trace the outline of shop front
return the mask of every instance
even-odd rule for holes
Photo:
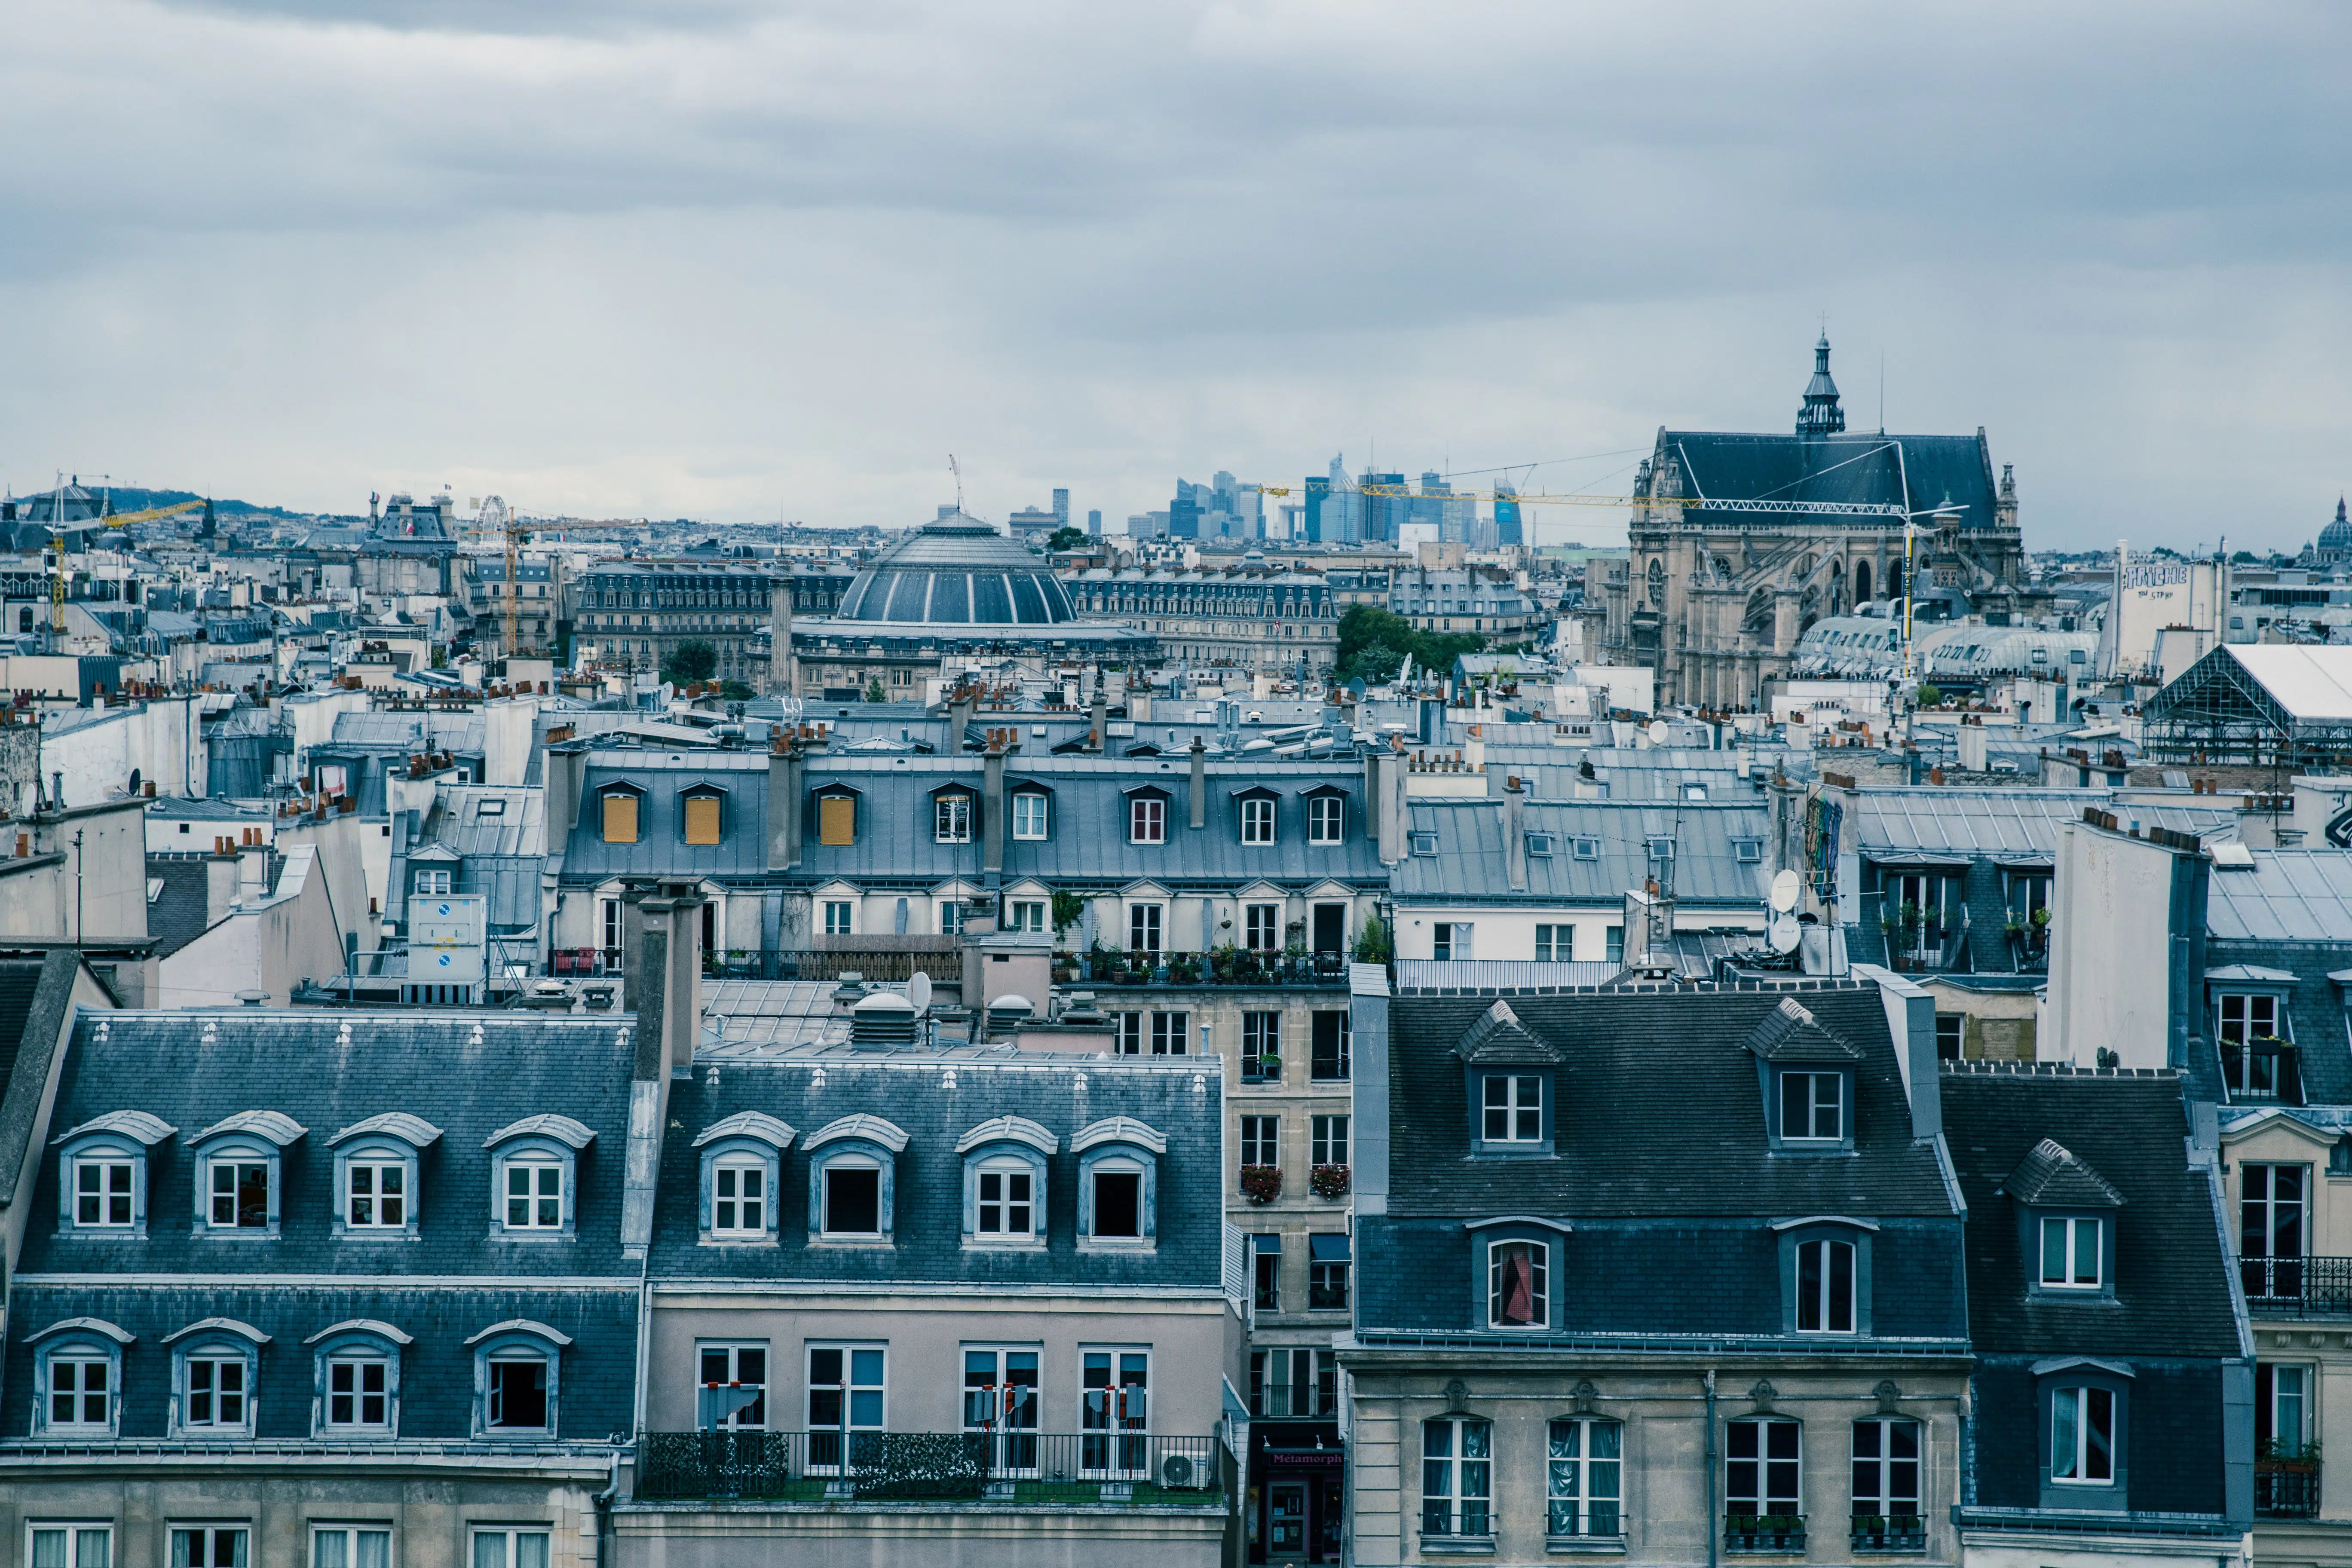
[[[1251,1423],[1247,1500],[1249,1562],[1254,1564],[1337,1563],[1343,1550],[1345,1456],[1335,1420],[1258,1420]]]

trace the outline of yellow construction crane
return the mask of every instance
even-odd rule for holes
[[[62,520],[62,489],[53,504],[51,550],[54,570],[51,575],[49,628],[53,637],[61,638],[66,628],[65,605],[67,601],[66,543],[66,526]],[[88,520],[86,527],[123,528],[135,523],[162,520],[204,505],[202,500],[191,500],[130,513],[116,514]]]
[[[1899,521],[1910,515],[1901,505],[1887,503],[1719,499],[1696,495],[1685,497],[1570,493],[1463,490],[1431,493],[1418,492],[1404,484],[1350,484],[1328,492],[1413,499],[1483,500],[1507,504],[1618,507],[1680,505],[1713,510],[1786,515],[1796,514],[1882,517]],[[1288,496],[1295,487],[1244,485],[1238,488],[1276,496]]]
[[[502,653],[510,657],[522,651],[519,644],[520,547],[529,542],[530,532],[520,517],[497,495],[486,497],[478,509],[475,537],[503,537],[505,566]],[[643,528],[646,524],[631,520],[595,520],[541,524],[542,531],[562,532],[592,529]]]

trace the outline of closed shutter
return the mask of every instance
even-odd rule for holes
[[[686,800],[686,842],[689,845],[717,846],[719,841],[719,800],[717,795],[689,795]]]
[[[608,843],[634,844],[638,840],[637,800],[635,795],[624,793],[614,793],[603,796],[604,826],[604,840]]]
[[[854,844],[856,799],[844,795],[830,795],[820,798],[820,845],[846,847]]]

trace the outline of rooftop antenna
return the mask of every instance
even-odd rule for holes
[[[1882,347],[1879,383],[1879,407],[1878,434],[1882,437],[1885,435],[1885,353]]]
[[[963,513],[964,509],[962,483],[959,463],[954,454],[950,453],[949,457],[950,469],[955,478],[956,490],[956,509],[959,515]]]

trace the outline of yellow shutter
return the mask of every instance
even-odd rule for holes
[[[844,795],[828,795],[820,798],[820,843],[824,846],[850,846],[854,844],[855,798]]]
[[[634,844],[638,840],[636,796],[625,793],[614,793],[603,796],[604,819],[604,840],[608,843]]]
[[[686,803],[686,842],[689,845],[717,846],[719,842],[719,799],[714,795],[688,796]]]

